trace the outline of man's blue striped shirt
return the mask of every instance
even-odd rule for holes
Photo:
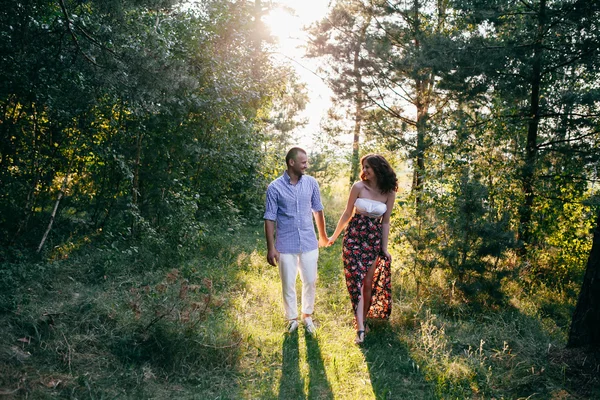
[[[300,253],[314,250],[318,248],[318,243],[313,222],[313,212],[324,210],[321,202],[319,186],[316,180],[312,176],[302,175],[296,184],[292,185],[287,170],[284,174],[269,184],[266,195],[266,209],[264,215],[264,220],[271,220],[276,222],[276,237],[275,248],[281,253]]]

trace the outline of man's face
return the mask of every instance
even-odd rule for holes
[[[290,167],[293,172],[299,176],[304,174],[305,171],[308,167],[308,159],[307,155],[301,152],[300,152],[296,155],[295,159],[291,159],[290,162]]]

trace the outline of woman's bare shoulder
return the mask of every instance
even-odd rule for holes
[[[354,188],[359,189],[359,190],[364,188],[365,186],[364,182],[362,180],[354,183],[352,187],[354,190]]]
[[[396,192],[394,191],[390,191],[392,192],[387,193],[387,202],[393,204],[395,202],[396,196]]]
[[[364,190],[365,186],[363,181],[357,181],[352,185],[351,192],[349,193],[353,193],[358,197],[360,193]]]

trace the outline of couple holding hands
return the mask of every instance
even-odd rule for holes
[[[303,149],[294,146],[286,155],[286,172],[269,184],[266,195],[266,209],[264,215],[268,263],[274,266],[278,265],[282,286],[283,300],[288,333],[295,331],[299,326],[295,284],[299,271],[302,283],[302,321],[307,332],[313,336],[316,332],[312,317],[314,309],[317,273],[318,247],[331,246],[345,229],[342,257],[346,282],[353,309],[356,333],[355,344],[363,343],[367,331],[366,318],[387,319],[391,312],[391,256],[388,251],[388,242],[391,212],[393,207],[398,186],[395,173],[389,164],[382,156],[373,154],[361,158],[361,179],[352,186],[345,209],[332,236],[327,238],[323,209],[318,182],[313,177],[303,174],[308,166],[308,155]],[[313,215],[316,222],[319,238],[314,234]]]

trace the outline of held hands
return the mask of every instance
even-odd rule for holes
[[[324,237],[320,237],[319,240],[319,244],[318,242],[319,247],[324,247],[329,246],[328,239],[326,236]]]
[[[327,247],[328,247],[334,244],[334,243],[336,239],[332,236],[333,237],[329,237],[328,240]]]

